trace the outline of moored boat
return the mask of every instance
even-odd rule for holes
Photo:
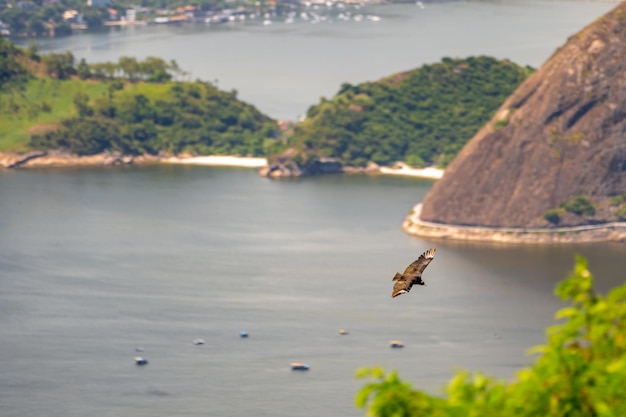
[[[402,341],[400,340],[393,340],[389,341],[390,348],[400,348],[404,347],[404,345]]]
[[[292,362],[291,365],[291,369],[294,370],[309,370],[309,365],[302,362]]]

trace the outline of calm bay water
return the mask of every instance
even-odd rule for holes
[[[200,167],[162,166],[101,169],[19,170],[0,171],[0,413],[1,417],[168,416],[360,416],[352,401],[362,383],[352,377],[358,367],[379,365],[395,370],[418,387],[436,393],[458,366],[508,378],[531,360],[523,355],[526,348],[543,341],[543,331],[561,305],[551,293],[556,282],[567,275],[576,253],[586,255],[601,291],[623,282],[626,260],[624,244],[527,247],[429,241],[405,235],[399,227],[408,210],[425,195],[432,182],[410,178],[334,176],[293,181],[272,181],[258,177],[253,170]],[[556,1],[471,1],[428,5],[424,10],[410,5],[374,8],[381,22],[203,27],[143,27],[39,41],[42,52],[70,50],[91,62],[114,60],[123,55],[173,58],[195,78],[218,80],[220,88],[237,88],[241,97],[276,118],[294,119],[322,95],[332,96],[342,83],[372,80],[449,56],[487,54],[538,67],[567,37],[614,6],[614,2]],[[391,277],[433,244],[439,249],[425,276],[428,286],[391,300]],[[134,366],[135,346],[142,346],[150,363],[144,367]],[[291,361],[304,361],[312,366],[308,373],[291,372]],[[406,348],[391,350],[386,342],[402,338]],[[239,330],[248,330],[250,339],[239,339]],[[203,347],[191,344],[198,337],[207,341]],[[351,334],[340,337],[338,328],[346,328]]]
[[[190,72],[190,78],[216,82],[221,89],[237,89],[240,98],[254,105],[271,117],[294,120],[319,101],[321,96],[332,97],[344,82],[355,83],[369,81],[438,61],[443,57],[464,57],[483,54],[512,60],[520,64],[538,67],[569,37],[615,6],[616,1],[552,0],[482,0],[433,3],[422,9],[414,5],[390,5],[365,8],[363,12],[379,16],[381,21],[329,21],[316,24],[297,20],[293,25],[277,22],[266,27],[259,22],[244,24],[133,27],[56,39],[41,39],[38,44],[42,52],[71,50],[77,58],[84,58],[89,62],[116,61],[121,56],[133,56],[143,59],[148,55],[177,60],[181,68]]]
[[[405,235],[399,227],[408,209],[426,193],[431,182],[412,178],[353,176],[333,176],[295,181],[272,181],[258,177],[253,170],[200,167],[161,166],[155,167],[66,170],[21,170],[0,172],[0,408],[2,417],[147,416],[278,416],[363,415],[352,404],[360,383],[352,377],[358,367],[379,365],[396,370],[417,386],[435,393],[458,366],[508,378],[529,361],[524,349],[543,340],[543,330],[560,304],[552,295],[553,285],[571,269],[575,252],[586,255],[602,290],[622,282],[626,259],[623,243],[552,247],[499,246],[427,241]],[[433,244],[438,254],[425,275],[428,285],[391,300],[391,277]],[[144,367],[134,366],[135,346],[142,346],[150,363]],[[291,361],[306,361],[312,369],[302,374],[288,369]],[[405,349],[389,349],[388,340],[403,339]],[[203,347],[191,344],[198,337],[207,341]],[[249,339],[239,339],[240,329],[250,332]],[[338,328],[346,328],[351,334],[340,337]]]

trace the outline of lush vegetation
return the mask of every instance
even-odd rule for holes
[[[577,196],[570,199],[572,200],[561,202],[559,206],[565,210],[565,211],[573,213],[580,216],[584,215],[591,216],[595,214],[595,209],[592,202],[585,196]]]
[[[263,115],[251,106],[238,101],[234,92],[222,92],[209,83],[197,81],[192,83],[173,82],[155,85],[144,83],[117,90],[111,85],[106,94],[91,101],[87,95],[78,93],[74,96],[75,116],[64,120],[60,129],[33,136],[31,143],[32,148],[63,148],[80,155],[100,153],[106,150],[117,151],[127,154],[156,154],[162,151],[174,154],[186,153],[209,154],[232,154],[254,156],[264,156],[275,144],[277,130],[275,122]]]
[[[585,196],[576,196],[567,201],[563,201],[559,204],[559,208],[548,209],[544,214],[544,219],[553,224],[556,225],[562,220],[563,215],[570,213],[580,216],[592,216],[596,213],[595,208],[591,200]],[[611,200],[619,203],[613,205],[620,206],[619,200],[620,196],[614,196]],[[620,217],[619,208],[616,213],[617,217]]]
[[[562,213],[561,210],[557,209],[548,209],[544,214],[544,218],[551,223],[556,225],[557,224],[561,221],[561,217]]]
[[[547,329],[547,344],[532,348],[529,352],[540,355],[533,365],[518,372],[517,378],[509,383],[496,380],[481,373],[460,372],[447,384],[445,397],[436,397],[414,389],[409,383],[401,380],[396,372],[385,373],[382,369],[365,369],[358,372],[358,377],[371,379],[357,394],[356,405],[367,409],[368,415],[383,417],[539,417],[617,417],[626,415],[626,397],[623,392],[626,385],[626,284],[613,289],[604,297],[593,290],[593,278],[583,257],[578,257],[572,275],[557,286],[556,295],[570,304],[556,313],[556,319],[562,321]]]
[[[32,134],[37,134],[56,129],[61,121],[75,114],[75,106],[72,98],[77,94],[82,94],[94,99],[107,93],[107,84],[82,81],[58,80],[47,78],[33,78],[19,88],[14,88],[0,95],[0,151],[27,151]]]
[[[6,91],[11,85],[19,84],[24,81],[29,77],[28,71],[18,62],[23,53],[21,49],[16,47],[10,42],[0,37],[0,92],[4,90]]]
[[[610,202],[612,206],[616,207],[615,214],[619,221],[626,221],[626,194],[622,194],[618,195],[615,195],[610,198]]]
[[[300,158],[305,160],[313,156],[338,158],[348,165],[364,166],[369,160],[384,165],[403,160],[413,167],[434,164],[446,166],[463,146],[492,116],[495,111],[510,94],[532,71],[529,67],[522,67],[510,62],[487,57],[471,57],[466,59],[456,59],[444,58],[441,63],[426,65],[410,72],[395,75],[377,82],[369,82],[357,85],[344,84],[337,95],[331,100],[322,99],[320,103],[309,108],[306,120],[296,126],[292,144],[300,153]]]
[[[285,148],[276,123],[253,107],[237,100],[237,91],[225,92],[206,82],[180,82],[188,75],[174,62],[150,56],[143,61],[124,56],[116,62],[90,64],[81,59],[78,63],[71,52],[39,55],[35,46],[22,50],[3,40],[2,50],[7,50],[0,71],[3,82],[0,86],[10,92],[0,96],[0,150],[17,150],[63,148],[81,155],[97,153],[107,150],[131,154],[146,153],[236,154],[254,156],[277,154]],[[508,62],[486,57],[462,59],[445,59],[441,62],[374,82],[357,85],[344,84],[337,96],[310,108],[306,119],[284,134],[289,146],[297,150],[295,160],[304,166],[318,157],[336,157],[346,165],[363,166],[370,161],[385,165],[401,160],[413,166],[436,164],[444,167],[488,119],[510,92],[532,71]]]
[[[77,65],[71,52],[38,56],[34,50],[24,51],[0,39],[2,89],[6,91],[0,96],[0,151],[60,148],[82,155],[111,151],[134,154],[167,152],[171,153],[226,154],[258,156],[277,151],[279,131],[276,122],[249,105],[238,100],[236,91],[225,92],[206,82],[175,82],[170,79],[182,73],[174,61],[168,63],[158,58],[149,57],[142,61],[122,56],[117,63],[88,64],[82,59]],[[33,73],[40,73],[41,77],[31,76],[25,69],[25,65]]]

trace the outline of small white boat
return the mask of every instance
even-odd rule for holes
[[[339,334],[342,335],[347,335],[348,333],[348,331],[343,328],[340,328],[339,330]]]
[[[241,332],[240,330],[240,337],[243,338],[247,338],[249,335],[247,331],[242,330]]]
[[[193,342],[194,345],[204,345],[204,343],[205,343],[203,339],[195,339]]]
[[[134,358],[136,365],[144,365],[148,364],[148,360],[146,358],[139,356],[138,356]]]
[[[302,362],[292,362],[291,365],[291,369],[294,370],[309,370],[309,365]]]

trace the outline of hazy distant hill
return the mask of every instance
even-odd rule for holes
[[[490,122],[477,133],[449,166],[443,178],[430,190],[423,203],[421,220],[451,224],[516,227],[586,224],[626,219],[626,2],[622,2],[612,11],[570,38],[551,58],[507,99]]]

